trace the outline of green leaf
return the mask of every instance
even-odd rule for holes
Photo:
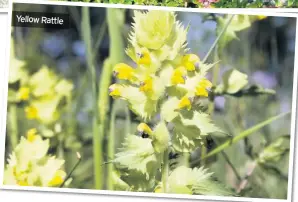
[[[182,194],[205,195],[229,196],[235,195],[235,194],[219,182],[214,181],[212,178],[212,173],[207,173],[208,170],[203,168],[204,167],[199,168],[195,168],[191,169],[184,166],[179,166],[171,173],[168,180],[168,184],[170,193]]]
[[[128,184],[129,188],[130,187],[128,191],[147,192],[152,192],[154,188],[155,184],[155,178],[157,171],[157,169],[153,172],[149,178],[144,174],[138,171],[130,171],[126,172],[123,174],[121,174],[121,178],[124,182]]]
[[[157,111],[157,106],[158,100],[152,100],[150,99],[142,92],[136,87],[125,85],[124,84],[122,90],[121,94],[122,98],[126,100],[129,104],[129,108],[136,114],[146,121],[150,120],[155,114]]]
[[[124,191],[129,191],[130,187],[126,182],[121,179],[121,177],[120,172],[114,171],[112,173],[112,179],[114,187],[115,190]]]
[[[290,142],[290,135],[286,135],[278,138],[264,149],[259,155],[258,160],[259,163],[263,163],[274,162],[272,163],[279,161],[283,155],[289,152],[290,146],[289,148]]]
[[[204,141],[208,134],[217,132],[224,133],[221,129],[216,126],[211,120],[208,114],[196,111],[181,111],[180,113],[172,122],[174,126],[173,133],[172,141],[173,147],[176,151],[183,152],[190,152],[203,145]]]
[[[178,111],[176,111],[176,109],[179,103],[179,99],[176,97],[170,97],[169,99],[164,102],[161,106],[161,118],[166,121],[169,122],[171,122],[174,118],[178,116]]]
[[[230,94],[232,94],[236,93],[242,89],[248,84],[247,75],[235,69],[231,69],[227,71],[226,71],[223,76],[223,81],[215,90],[215,92],[222,92]]]
[[[120,148],[118,153],[114,154],[116,158],[112,161],[117,164],[118,164],[119,168],[122,169],[134,170],[146,175],[148,179],[151,172],[152,173],[156,167],[156,166],[160,165],[160,160],[158,155],[156,154],[152,145],[152,140],[148,138],[142,138],[138,136],[134,135],[128,135],[125,139],[122,148]]]
[[[181,111],[180,114],[181,120],[183,125],[187,127],[190,126],[196,126],[202,132],[200,133],[206,135],[208,134],[216,132],[224,133],[222,130],[213,123],[209,115],[209,114],[204,113],[197,111]]]
[[[249,15],[235,15],[232,20],[230,24],[227,28],[224,34],[219,41],[218,46],[219,44],[219,49],[222,50],[230,41],[235,40],[239,40],[239,39],[236,34],[236,33],[245,29],[246,29],[251,26]],[[225,17],[217,17],[217,25],[216,29],[217,35],[218,35],[226,24],[229,19],[230,15],[226,15]]]
[[[225,92],[223,92],[223,89],[217,88],[214,91],[214,95],[228,95],[236,97],[250,96],[267,95],[273,95],[277,93],[275,91],[271,89],[267,89],[262,87],[259,85],[252,85],[248,87],[237,92],[233,94],[229,94]]]
[[[155,151],[155,152],[160,153],[164,152],[168,147],[169,146],[170,136],[168,129],[165,123],[166,122],[160,121],[162,122],[159,122],[155,128],[154,128],[152,136],[153,136],[152,145]]]
[[[231,139],[220,145],[216,148],[210,152],[200,160],[208,158],[218,153],[241,140],[248,136],[252,134],[261,128],[273,122],[274,121],[279,119],[285,116],[290,114],[290,112],[285,113],[281,114],[274,116],[252,127],[242,132],[237,136]]]

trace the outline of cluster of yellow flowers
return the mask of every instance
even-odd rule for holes
[[[123,84],[112,84],[109,89],[112,97],[127,100],[132,110],[145,119],[156,112],[156,108],[162,99],[166,95],[179,98],[179,102],[175,104],[176,109],[185,109],[190,110],[195,97],[207,97],[212,87],[212,83],[204,77],[210,67],[202,63],[198,55],[189,53],[186,47],[187,43],[186,39],[187,31],[176,19],[176,15],[172,12],[161,12],[157,11],[143,12],[135,11],[135,14],[133,27],[134,31],[130,34],[130,44],[126,50],[127,55],[136,63],[136,68],[124,63],[120,63],[115,66],[112,74],[119,79],[128,82]],[[141,102],[146,103],[141,106]]]
[[[30,186],[55,187],[60,186],[64,181],[66,174],[62,168],[64,161],[56,158],[55,156],[51,156],[47,155],[49,147],[49,139],[43,140],[42,137],[36,132],[38,131],[34,128],[27,131],[26,137],[21,137],[20,143],[16,147],[10,155],[5,169],[4,178],[4,184],[7,185]]]

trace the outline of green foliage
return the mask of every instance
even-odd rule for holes
[[[290,135],[286,135],[278,138],[266,147],[264,149],[259,155],[258,160],[258,162],[262,164],[265,163],[274,163],[278,162],[281,158],[282,157],[289,152],[290,146]]]
[[[180,166],[173,170],[169,177],[168,184],[170,193],[187,194],[202,195],[206,195],[231,196],[236,195],[219,182],[214,181],[212,178],[212,173],[208,173],[208,169],[202,168],[204,167],[191,169],[184,166]]]
[[[224,35],[221,39],[218,44],[219,51],[221,51],[225,48],[227,44],[233,40],[239,40],[239,38],[237,36],[237,32],[239,32],[248,28],[251,26],[250,16],[248,15],[237,15],[233,17],[232,21],[229,25]],[[220,17],[220,16],[216,18],[217,24],[216,30],[217,34],[219,34],[229,19],[230,15],[225,15],[224,17]]]
[[[120,148],[113,161],[117,164],[119,164],[119,168],[123,169],[134,170],[138,171],[141,173],[146,175],[148,178],[150,174],[159,163],[160,165],[160,160],[158,155],[156,154],[152,145],[152,140],[150,139],[144,139],[140,137],[133,135],[128,135],[126,138],[122,148]]]
[[[248,84],[247,75],[235,69],[231,69],[227,71],[226,71],[223,76],[223,81],[221,84],[217,86],[216,91],[218,91],[230,94],[234,94],[240,91],[241,90]]]

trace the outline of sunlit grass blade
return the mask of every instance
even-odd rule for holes
[[[285,113],[283,113],[279,115],[272,117],[250,128],[242,132],[238,135],[222,144],[213,150],[203,157],[204,158],[199,159],[199,161],[205,159],[214,155],[218,153],[241,140],[257,131],[258,130],[267,125],[272,123],[272,122],[277,120],[291,113],[289,112]]]
[[[235,15],[231,15],[229,19],[224,27],[220,33],[217,37],[216,39],[210,48],[208,52],[202,61],[204,63],[206,62],[208,58],[211,54],[214,49],[218,43],[220,39],[223,35],[232,21],[232,20],[234,16]]]

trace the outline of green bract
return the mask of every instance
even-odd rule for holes
[[[200,195],[215,195],[228,196],[228,195],[232,196],[233,192],[230,191],[221,184],[217,182],[213,181],[211,177],[213,173],[209,173],[207,172],[208,170],[201,167],[202,168],[193,168],[195,169],[188,168],[184,166],[179,166],[170,174],[168,184],[170,194],[171,193],[189,194]]]

